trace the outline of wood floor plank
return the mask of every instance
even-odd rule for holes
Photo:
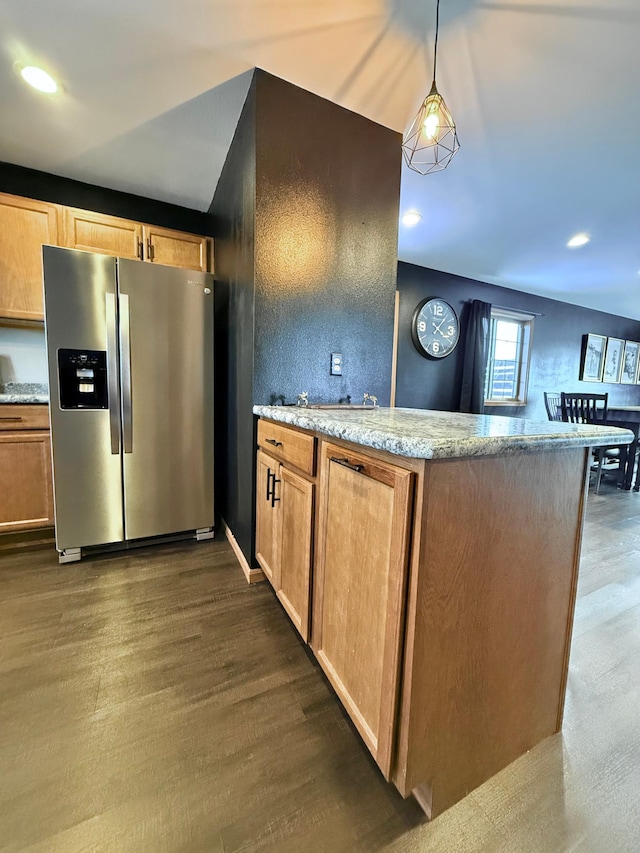
[[[603,483],[600,496],[589,495],[563,732],[539,745],[430,824],[412,799],[405,801],[383,779],[328,684],[266,583],[248,586],[226,541],[182,543],[91,558],[81,563],[59,566],[54,551],[11,552],[0,555],[0,850],[9,853],[77,853],[81,851],[176,853],[237,853],[249,851],[437,853],[476,851],[517,853],[614,853],[635,850],[640,833],[640,689],[640,496]]]

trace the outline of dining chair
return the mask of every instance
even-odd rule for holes
[[[549,421],[562,421],[561,400],[561,394],[558,392],[544,392],[544,401]]]
[[[607,420],[608,408],[608,392],[603,394],[587,393],[569,394],[561,391],[561,400],[560,404],[562,421],[574,423],[605,424]],[[621,448],[612,446],[592,448],[593,461],[597,464],[595,493],[599,494],[600,485],[605,461],[617,461],[617,469],[621,469],[622,461]]]

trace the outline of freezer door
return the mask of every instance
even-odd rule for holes
[[[125,538],[129,540],[213,526],[213,278],[208,274],[118,258],[122,401]]]
[[[120,444],[116,315],[116,267],[114,258],[91,253],[49,246],[43,246],[45,321],[49,377],[56,535],[57,550],[122,541],[124,536]],[[88,408],[62,408],[60,390],[60,374],[65,379],[65,371],[76,374],[80,390],[87,392]],[[81,367],[83,354],[106,366],[107,408],[91,408],[97,404],[89,390],[94,379],[95,366]]]

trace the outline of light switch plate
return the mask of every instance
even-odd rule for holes
[[[343,375],[343,358],[341,353],[331,353],[331,360],[330,375],[341,376]]]

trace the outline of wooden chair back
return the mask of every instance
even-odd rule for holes
[[[561,391],[561,404],[562,420],[566,422],[579,423],[599,423],[607,420],[608,409],[608,393],[600,394],[579,393],[575,394],[568,394]]]

